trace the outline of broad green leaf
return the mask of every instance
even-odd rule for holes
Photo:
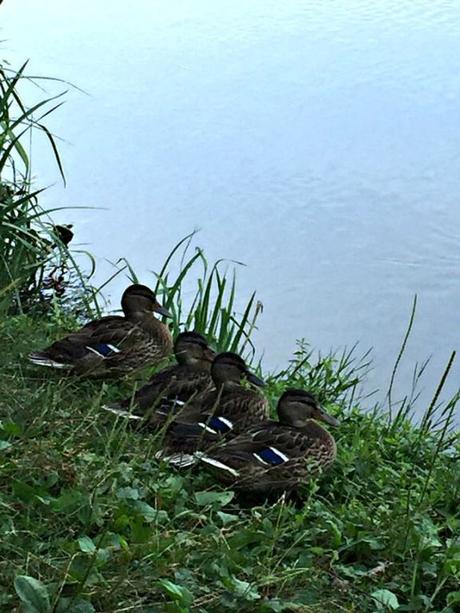
[[[130,487],[123,487],[125,488],[120,488],[116,493],[117,497],[121,499],[137,500],[140,498],[139,491],[138,489]]]
[[[16,496],[22,501],[28,503],[35,502],[37,501],[37,497],[41,496],[42,500],[46,496],[46,492],[43,488],[37,487],[32,486],[27,483],[20,481],[15,480],[13,483],[13,490]]]
[[[231,583],[232,591],[244,599],[253,601],[260,599],[260,595],[254,587],[251,587],[250,583],[246,581],[240,580],[235,577],[231,577]]]
[[[168,515],[166,511],[162,510],[157,510],[145,502],[140,500],[136,500],[132,502],[132,506],[137,512],[141,514],[146,522],[150,522],[157,521],[159,522],[168,520]]]
[[[450,607],[451,606],[455,604],[460,604],[460,591],[456,591],[454,592],[450,592],[447,596],[447,603]]]
[[[65,597],[60,599],[56,609],[56,613],[94,613],[95,609],[93,605],[89,602],[85,600],[81,599],[74,599],[71,597]]]
[[[23,430],[21,426],[21,425],[18,424],[14,422],[3,422],[2,425],[2,430],[8,435],[17,436],[21,435]]]
[[[381,589],[373,592],[370,596],[379,604],[387,607],[390,609],[396,609],[400,606],[397,598],[395,594],[389,590],[385,589]]]
[[[52,502],[52,507],[55,512],[68,514],[74,512],[82,506],[88,504],[88,496],[84,494],[78,490],[66,490],[61,493],[61,495]]]
[[[167,579],[159,579],[158,583],[164,592],[166,594],[173,600],[179,603],[180,605],[187,606],[191,604],[193,600],[192,594],[190,593],[188,589],[173,582]]]
[[[221,507],[227,504],[232,500],[234,496],[234,492],[230,491],[222,492],[203,491],[195,493],[195,499],[199,507],[200,506],[204,506],[211,505],[215,507]]]
[[[233,514],[229,514],[218,510],[217,515],[220,519],[222,521],[223,525],[226,525],[231,522],[235,521],[239,519],[237,515]]]
[[[87,536],[83,536],[78,539],[79,546],[81,551],[85,553],[93,553],[96,549],[96,547],[94,543],[91,538]]]
[[[46,587],[42,582],[32,577],[23,575],[18,575],[14,581],[15,590],[23,604],[26,613],[50,613],[51,609],[49,597]]]

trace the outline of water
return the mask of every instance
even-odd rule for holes
[[[31,72],[66,78],[91,94],[70,93],[65,107],[50,119],[53,129],[67,141],[61,146],[68,178],[67,190],[56,183],[57,174],[39,142],[34,145],[34,166],[41,183],[57,184],[46,193],[46,204],[99,206],[103,209],[66,212],[62,218],[76,223],[77,237],[98,256],[102,278],[109,269],[104,260],[127,256],[145,283],[176,241],[195,228],[202,228],[198,241],[209,257],[226,257],[244,261],[248,266],[239,273],[239,292],[244,299],[256,288],[265,308],[256,342],[268,368],[283,367],[295,348],[295,338],[304,337],[323,351],[360,342],[361,351],[373,346],[375,366],[367,387],[385,389],[404,332],[414,294],[418,293],[418,315],[396,389],[407,391],[414,363],[433,355],[425,380],[426,396],[435,385],[452,350],[459,348],[460,128],[460,8],[456,3],[406,0],[329,2],[252,0],[220,3],[211,0],[111,2],[109,12],[105,3],[9,0],[0,8],[4,56],[15,62],[31,57]],[[458,386],[460,367],[455,366],[449,390]],[[116,298],[124,281],[111,287]]]

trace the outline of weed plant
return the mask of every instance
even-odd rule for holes
[[[427,429],[425,418],[418,426],[402,416],[389,422],[387,409],[360,404],[355,398],[368,360],[355,360],[352,353],[315,358],[306,344],[301,343],[288,369],[268,377],[268,394],[272,407],[284,387],[297,384],[315,390],[328,410],[342,421],[336,433],[338,457],[332,470],[304,485],[296,500],[244,506],[231,491],[220,488],[202,468],[179,472],[154,460],[162,441],[150,434],[131,431],[124,422],[100,410],[100,405],[132,390],[132,380],[110,385],[67,378],[29,366],[24,358],[32,346],[39,346],[67,330],[70,320],[51,317],[40,323],[20,315],[1,324],[2,343],[0,393],[0,472],[0,606],[7,612],[20,604],[27,612],[38,611],[240,611],[456,611],[459,602],[460,554],[460,498],[459,439],[451,430],[457,397],[444,405],[428,406],[431,417],[444,415],[444,429]]]

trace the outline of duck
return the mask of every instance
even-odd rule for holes
[[[171,354],[173,347],[172,336],[168,327],[153,315],[154,312],[166,318],[172,317],[169,311],[158,302],[153,291],[148,287],[137,283],[129,286],[122,295],[121,304],[124,316],[107,316],[91,321],[78,330],[73,332],[44,349],[30,354],[29,359],[32,364],[70,371],[81,376],[97,377],[123,375],[141,367],[156,365]]]
[[[102,408],[115,414],[131,420],[144,422],[152,430],[160,427],[190,400],[206,390],[211,388],[213,384],[211,376],[211,365],[216,354],[203,335],[194,331],[186,331],[180,333],[176,338],[174,344],[174,352],[177,363],[161,370],[153,375],[149,381],[134,394],[115,404],[102,406]]]
[[[230,438],[244,432],[250,427],[268,418],[268,401],[260,392],[258,388],[264,387],[266,382],[249,369],[243,358],[232,352],[222,352],[215,357],[211,366],[211,375],[214,385],[213,389],[202,394],[183,408],[167,430],[163,448],[156,456],[178,467],[191,466],[196,460],[193,455],[195,451],[214,445],[225,438]]]
[[[231,440],[204,453],[195,454],[199,460],[210,468],[221,483],[232,486],[242,494],[271,495],[278,495],[289,492],[330,466],[336,458],[336,443],[332,435],[317,422],[320,421],[336,428],[339,424],[338,420],[326,412],[312,394],[302,389],[287,389],[280,397],[277,406],[278,421],[269,419],[243,432]]]

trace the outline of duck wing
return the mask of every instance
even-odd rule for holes
[[[161,426],[178,412],[184,410],[185,405],[190,402],[194,402],[205,389],[211,387],[212,383],[209,371],[193,369],[186,365],[175,364],[158,372],[132,396],[125,398],[121,403],[102,407],[119,415],[134,419],[142,418],[146,427],[155,429]]]
[[[207,448],[226,437],[234,436],[250,427],[266,419],[268,403],[266,399],[258,393],[252,390],[243,389],[233,392],[221,393],[214,391],[203,396],[184,408],[168,431],[167,446],[177,451],[183,451],[190,453],[201,447]]]
[[[169,398],[172,399],[176,398],[184,403],[197,393],[201,392],[211,384],[211,379],[209,371],[193,369],[186,365],[178,365],[178,364],[162,370],[155,374],[146,385],[139,389],[135,396],[135,401],[141,408],[151,406],[159,396],[165,399]]]
[[[231,481],[241,490],[263,493],[281,492],[290,489],[314,475],[331,463],[335,457],[335,444],[329,434],[322,429],[326,436],[319,436],[317,432],[294,429],[270,421],[255,427],[207,453],[200,458],[204,463],[218,470],[223,481]]]
[[[144,333],[140,328],[121,317],[109,316],[90,322],[78,330],[55,342],[43,351],[35,352],[30,355],[31,362],[58,367],[75,366],[81,361],[93,364],[102,359],[108,359],[130,349],[142,338]]]

